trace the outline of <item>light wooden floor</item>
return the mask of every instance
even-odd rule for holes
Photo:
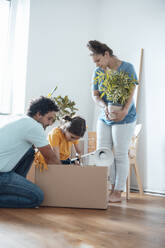
[[[165,248],[165,198],[146,195],[140,199],[137,196],[137,194],[132,194],[131,199],[127,203],[124,199],[123,203],[111,204],[107,210],[72,209],[62,208],[47,208],[43,207],[36,209],[0,209],[0,248],[69,248],[73,247],[82,248],[90,248],[95,247],[100,248],[104,247],[111,248]]]

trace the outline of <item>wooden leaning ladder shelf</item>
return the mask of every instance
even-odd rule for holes
[[[132,143],[134,151],[134,156],[132,156],[130,152],[131,150],[129,151],[129,159],[130,165],[129,172],[126,184],[126,197],[127,201],[129,199],[130,191],[130,181],[132,172],[132,168],[134,168],[135,174],[137,180],[140,196],[144,195],[143,194],[143,189],[138,166],[136,157],[137,153],[138,140],[139,136],[142,126],[143,125],[140,124],[136,125],[136,126],[134,135],[132,139]],[[140,90],[141,80],[142,71],[142,67],[143,55],[144,50],[142,47],[141,52],[140,60],[139,75],[138,82],[139,82],[136,99],[136,113],[138,110],[138,106]],[[131,149],[131,147],[129,148]]]

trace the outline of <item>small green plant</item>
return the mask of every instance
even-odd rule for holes
[[[49,97],[53,100],[55,101],[58,106],[60,110],[59,111],[56,115],[55,121],[56,120],[60,120],[66,115],[70,116],[71,117],[75,115],[78,110],[75,106],[77,104],[73,101],[71,101],[67,95],[63,97],[60,95],[52,97],[52,96],[57,89],[57,86],[56,86],[51,93],[48,94],[48,98]]]
[[[100,91],[102,92],[100,97],[102,98],[105,94],[107,99],[115,104],[117,104],[124,105],[128,99],[135,84],[137,84],[137,80],[135,78],[134,80],[133,74],[131,77],[126,73],[122,71],[121,72],[109,70],[108,70],[104,72],[101,71],[97,72],[97,75],[94,80],[95,80],[95,83],[101,84]]]

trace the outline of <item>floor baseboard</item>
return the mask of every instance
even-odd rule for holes
[[[144,189],[144,193],[147,194],[152,195],[165,197],[165,193],[161,193],[149,191],[145,191]],[[134,192],[139,192],[139,190],[134,188],[131,188],[130,191],[136,193]]]

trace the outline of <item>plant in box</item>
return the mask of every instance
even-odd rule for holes
[[[63,117],[67,115],[71,117],[75,115],[77,110],[79,110],[75,107],[76,103],[74,101],[70,100],[68,96],[66,94],[64,97],[60,95],[59,95],[52,97],[52,96],[57,89],[57,86],[56,86],[51,93],[48,94],[48,97],[50,97],[55,101],[58,106],[60,110],[59,111],[56,115],[55,121],[56,120],[60,120],[60,122],[63,118]]]
[[[101,97],[102,99],[105,94],[107,96],[106,97],[109,102],[108,104],[109,118],[115,118],[115,114],[111,112],[116,111],[122,109],[122,108],[127,101],[132,91],[135,84],[137,84],[137,80],[135,79],[134,78],[132,74],[131,78],[126,72],[120,71],[121,72],[111,70],[107,70],[105,71],[98,71],[94,81],[100,85],[101,85],[100,89],[101,93]]]

